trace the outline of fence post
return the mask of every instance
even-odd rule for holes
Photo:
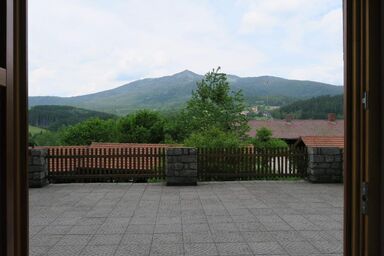
[[[168,148],[166,154],[166,186],[180,186],[197,185],[197,149],[194,148],[178,147],[176,148]]]
[[[48,162],[47,158],[48,152],[46,149],[33,149],[29,150],[29,166],[28,170],[29,176],[29,187],[34,188],[40,188],[46,186],[48,183]]]
[[[343,167],[342,150],[338,148],[308,148],[308,156],[309,160],[308,167],[308,177],[309,181],[313,182],[324,183],[339,183],[343,181]]]

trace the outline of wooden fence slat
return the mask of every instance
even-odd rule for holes
[[[207,180],[211,179],[218,180],[231,178],[238,179],[273,179],[285,177],[296,177],[301,178],[305,172],[306,160],[306,156],[305,149],[286,148],[266,149],[245,148],[231,149],[198,148],[198,176],[200,180]]]
[[[285,148],[281,148],[280,151],[281,155],[280,156],[280,166],[281,164],[280,178],[283,178],[285,170],[284,161],[284,156]]]
[[[139,147],[103,148],[81,147],[56,147],[48,149],[48,161],[49,179],[52,181],[58,181],[61,179],[71,180],[78,182],[123,180],[127,181],[134,180],[138,178],[152,178],[161,179],[165,177],[166,157],[166,150],[162,147]],[[259,149],[251,147],[243,148],[198,148],[197,151],[198,180],[257,179],[273,179],[285,177],[296,177],[300,178],[305,177],[307,165],[307,152],[305,148],[295,148]]]
[[[61,170],[62,174],[66,175],[65,171],[66,165],[65,167],[66,159],[67,156],[66,151],[68,149],[64,148],[66,149],[61,149],[62,151],[62,155],[66,156],[62,159],[61,163],[62,167]]]

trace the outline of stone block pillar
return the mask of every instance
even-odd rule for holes
[[[32,188],[40,188],[46,186],[48,183],[48,169],[47,154],[48,154],[47,150],[43,149],[32,149],[30,150],[29,151],[29,170],[28,168],[29,176],[29,187]]]
[[[197,150],[194,148],[178,147],[176,148],[168,148],[166,156],[166,186],[184,186],[197,185]]]
[[[343,153],[342,149],[336,148],[308,148],[308,177],[309,181],[313,182],[322,183],[339,183],[343,181]]]

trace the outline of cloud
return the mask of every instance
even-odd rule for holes
[[[327,55],[340,56],[340,40],[332,46],[333,38],[340,37],[339,11],[340,7],[334,7],[330,0],[271,0],[267,1],[251,0],[226,0],[218,9],[215,1],[199,0],[114,0],[113,4],[105,0],[54,0],[34,0],[29,3],[29,31],[30,95],[51,95],[70,96],[106,90],[140,78],[167,75],[187,69],[200,73],[204,73],[218,66],[222,66],[225,72],[246,76],[273,74],[281,76],[301,76],[303,72],[298,72],[309,65],[308,55],[312,54],[312,66],[323,67],[327,62],[318,57]],[[314,73],[312,80],[331,81],[341,81],[342,73],[333,73],[331,80],[325,72]],[[316,10],[306,2],[310,2],[322,7]],[[297,5],[304,5],[309,11],[301,8],[297,11]],[[301,52],[302,47],[313,48],[313,50],[307,49]],[[317,54],[322,45],[326,46]],[[310,37],[317,38],[317,42]]]
[[[304,80],[311,80],[315,77],[321,77],[330,83],[337,85],[342,85],[338,76],[335,76],[335,74],[343,74],[343,63],[342,59],[344,54],[340,54],[329,54],[321,57],[319,61],[313,64],[302,67],[296,67],[292,68],[287,76],[288,77]]]
[[[319,0],[271,0],[267,1],[253,0],[239,0],[238,4],[246,6],[248,10],[244,14],[238,30],[241,35],[258,38],[256,45],[263,52],[267,52],[270,62],[265,63],[271,73],[289,78],[298,79],[306,79],[317,80],[330,83],[339,84],[343,84],[343,51],[342,12],[341,1]]]
[[[278,19],[277,19],[273,16],[264,13],[257,10],[246,13],[243,18],[242,21],[241,33],[248,33],[258,29],[269,29],[275,27],[278,23]]]

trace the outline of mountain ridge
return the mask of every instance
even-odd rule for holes
[[[78,107],[120,115],[124,115],[137,110],[145,108],[157,110],[164,110],[178,108],[182,106],[191,96],[192,91],[196,89],[196,83],[204,77],[189,70],[184,71],[171,75],[155,78],[147,78],[138,80],[119,86],[115,88],[90,94],[70,97],[48,96],[33,96],[29,97],[29,107],[40,105],[65,105]],[[304,99],[324,95],[335,95],[343,93],[343,87],[319,82],[300,80],[292,80],[279,77],[270,76],[248,77],[241,77],[234,75],[227,75],[233,91],[242,90],[248,104],[251,105],[258,101],[264,101],[268,97],[271,103],[277,103],[281,105],[291,102],[295,100]]]

